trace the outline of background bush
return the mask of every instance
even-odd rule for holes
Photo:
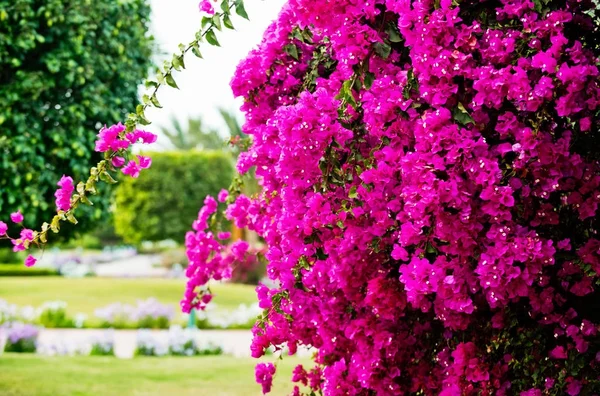
[[[55,276],[59,275],[58,270],[51,268],[38,268],[34,267],[28,268],[22,264],[4,264],[0,265],[0,277],[15,276]]]
[[[137,243],[145,240],[154,241],[169,239],[182,242],[185,234],[189,230],[191,221],[197,217],[198,210],[207,195],[215,195],[223,188],[227,188],[233,176],[233,166],[230,154],[216,151],[185,151],[187,152],[149,153],[153,160],[152,168],[142,173],[138,179],[126,179],[118,185],[115,196],[116,208],[114,216],[116,233],[123,237],[126,242]]]
[[[101,158],[93,152],[95,136],[102,124],[111,124],[124,119],[125,115],[133,109],[138,100],[138,86],[146,75],[150,65],[152,38],[148,34],[150,7],[145,0],[116,1],[112,0],[80,1],[61,0],[0,0],[0,158],[0,218],[6,221],[8,214],[21,208],[26,214],[26,225],[37,225],[51,216],[55,210],[53,194],[58,180],[64,174],[79,178],[88,172],[90,163]],[[108,193],[102,198],[96,198],[94,207],[79,215],[81,225],[86,226],[85,218],[98,217],[108,204]]]

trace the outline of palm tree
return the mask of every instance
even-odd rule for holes
[[[194,149],[207,150],[219,150],[225,148],[225,140],[215,129],[206,129],[201,118],[194,118],[188,119],[185,129],[177,118],[172,117],[171,122],[172,126],[168,128],[160,127],[161,131],[169,140],[172,146],[178,150],[190,150]]]

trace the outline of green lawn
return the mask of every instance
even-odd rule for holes
[[[109,357],[45,357],[23,354],[6,354],[0,357],[0,394],[4,396],[19,395],[51,396],[56,395],[171,395],[243,396],[261,395],[260,386],[254,382],[254,366],[257,361],[249,358],[215,357],[177,358],[137,358],[129,360],[121,360]],[[274,382],[273,395],[288,395],[292,389],[291,373],[296,364],[309,362],[298,358],[286,357],[278,364],[278,372]]]
[[[0,298],[20,306],[29,305],[38,306],[47,301],[60,300],[67,302],[69,314],[86,313],[92,318],[95,309],[117,302],[134,304],[137,300],[153,297],[164,303],[172,304],[179,313],[179,302],[183,294],[185,286],[185,280],[161,279],[124,279],[102,278],[87,278],[77,279],[58,277],[0,277]],[[229,310],[236,308],[241,304],[250,304],[256,301],[256,297],[253,286],[234,284],[215,284],[210,287],[215,295],[214,301],[220,309]]]

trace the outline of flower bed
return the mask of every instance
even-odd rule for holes
[[[40,325],[46,328],[103,328],[126,329],[167,329],[173,324],[187,324],[190,316],[184,315],[176,319],[174,307],[159,302],[155,299],[151,298],[146,300],[141,300],[135,305],[116,303],[95,310],[95,317],[100,319],[100,323],[90,322],[86,314],[78,313],[73,316],[69,316],[67,303],[60,301],[47,301],[37,308],[30,306],[20,307],[0,299],[0,324],[15,322],[20,322]],[[247,305],[242,303],[233,311],[221,310],[217,304],[211,303],[206,311],[197,312],[196,324],[199,329],[251,329],[261,311],[257,304]]]
[[[223,348],[211,342],[207,342],[203,343],[198,341],[199,335],[198,330],[192,329],[184,329],[179,326],[174,326],[169,329],[168,339],[163,339],[158,337],[149,330],[138,330],[137,339],[136,355],[141,356],[164,356],[168,355],[177,356],[198,356],[219,355],[223,354]]]
[[[7,352],[28,353],[32,353],[36,352],[37,346],[37,338],[39,334],[39,329],[31,324],[21,323],[17,322],[5,327],[8,335],[4,350]]]

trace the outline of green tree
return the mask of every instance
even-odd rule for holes
[[[53,194],[58,180],[64,174],[80,179],[89,172],[89,164],[98,161],[101,157],[93,151],[95,136],[101,125],[121,122],[138,101],[138,87],[150,68],[153,40],[148,31],[150,8],[145,0],[0,0],[0,219],[6,220],[9,213],[21,209],[26,215],[26,224],[32,226],[50,219],[55,211]],[[108,192],[102,197],[96,197],[94,209],[80,214],[80,220],[98,216],[108,204]],[[80,221],[83,225],[93,222]]]

